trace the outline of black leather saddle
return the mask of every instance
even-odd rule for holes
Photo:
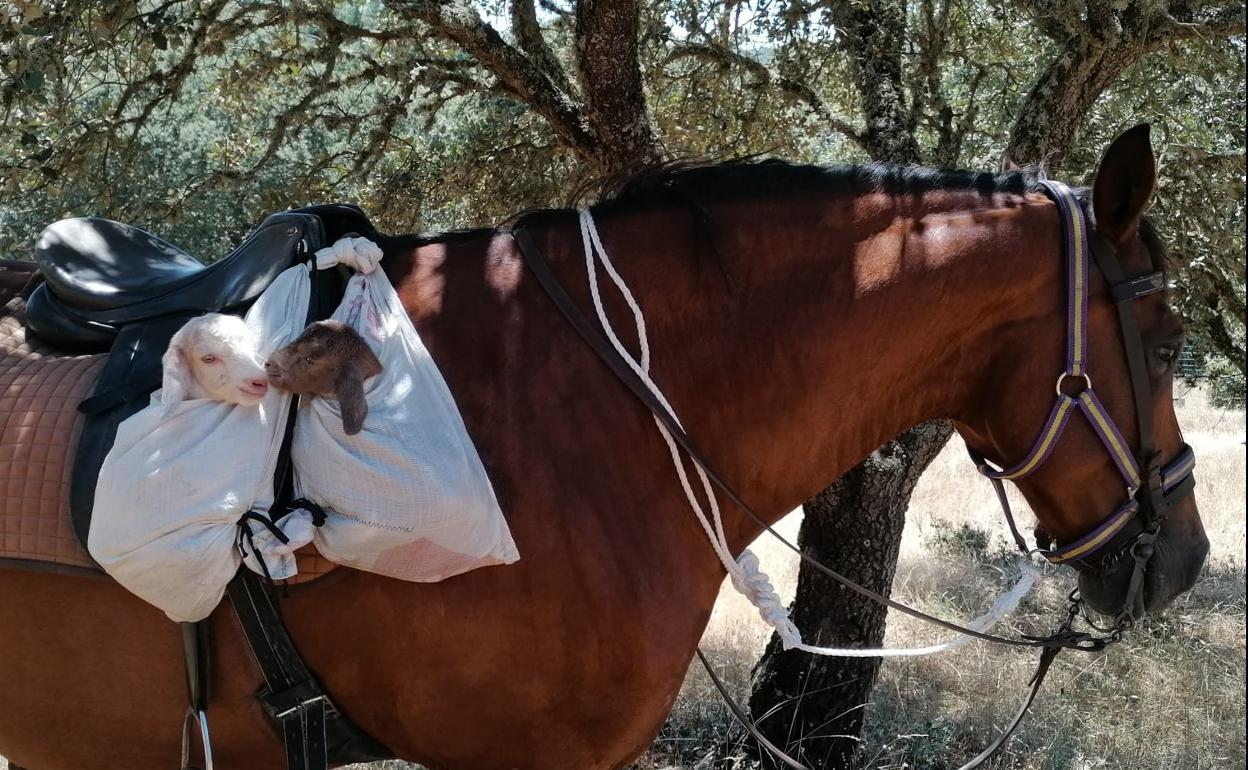
[[[240,309],[257,297],[283,270],[345,234],[374,235],[375,231],[362,209],[346,204],[330,204],[271,214],[231,253],[208,265],[179,248],[137,227],[99,218],[62,219],[45,229],[35,245],[35,260],[45,280],[28,299],[27,324],[30,331],[56,347],[77,352],[97,352],[109,349],[124,326],[158,319]]]
[[[73,529],[85,550],[99,468],[112,445],[118,424],[147,405],[151,393],[161,386],[161,358],[173,334],[189,319],[207,312],[242,313],[283,270],[308,259],[317,250],[350,233],[372,238],[378,235],[365,213],[355,205],[329,204],[271,214],[235,249],[225,257],[207,265],[177,247],[136,227],[98,218],[65,219],[46,228],[38,240],[34,256],[44,279],[27,300],[27,329],[57,348],[80,352],[110,352],[92,395],[78,406],[86,416],[80,435],[71,475],[70,504]],[[346,282],[339,271],[316,272],[314,286],[320,302],[334,308]]]
[[[99,470],[113,443],[119,423],[146,406],[162,379],[161,358],[174,334],[190,318],[209,312],[242,313],[282,272],[347,234],[375,238],[379,236],[363,211],[352,205],[330,204],[271,214],[231,253],[208,266],[172,244],[138,228],[100,218],[65,219],[46,228],[38,240],[34,256],[44,280],[27,300],[27,329],[57,347],[80,352],[110,351],[93,393],[77,407],[85,416],[71,472],[70,503],[72,527],[85,552]],[[249,591],[245,608],[234,598],[236,610],[267,684],[257,696],[268,707],[280,702],[290,707],[270,711],[286,738],[289,767],[311,768],[392,758],[394,754],[358,729],[329,699],[297,653],[268,590],[244,567],[229,588],[232,594]],[[207,702],[206,625],[182,625],[189,700],[201,719]],[[342,296],[349,276],[344,269],[312,271],[309,321],[328,317]],[[289,500],[289,442],[293,427],[292,417],[283,443],[284,473],[279,499]]]

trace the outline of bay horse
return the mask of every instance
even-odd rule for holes
[[[515,566],[485,568],[435,584],[405,583],[343,568],[290,593],[281,604],[292,637],[335,701],[358,725],[402,757],[437,770],[617,769],[647,749],[672,706],[725,574],[682,497],[652,419],[575,334],[525,269],[511,234],[473,231],[434,239],[411,236],[383,239],[384,266],[449,385],[496,488],[522,557]],[[602,240],[645,310],[653,353],[652,371],[692,436],[753,508],[773,523],[906,427],[938,417],[952,420],[970,446],[1001,465],[1026,454],[1051,405],[1065,342],[1064,261],[1057,208],[1028,177],[873,166],[826,168],[732,162],[645,176],[593,208]],[[29,770],[170,767],[176,761],[185,697],[178,629],[154,609],[107,580],[0,569],[0,753]],[[1096,527],[1123,499],[1121,477],[1090,427],[1076,420],[1042,469],[1018,483],[1045,531],[1062,545]],[[213,660],[209,713],[218,767],[281,767],[283,744],[252,696],[261,683],[230,608],[219,608],[210,618]],[[1113,142],[1097,170],[1088,208],[1098,234],[1115,247],[1129,274],[1152,270],[1162,255],[1142,216],[1156,181],[1147,127],[1138,127]],[[1209,545],[1190,496],[1166,518],[1144,578],[1144,605],[1158,611],[1194,584]],[[1114,312],[1101,277],[1093,275],[1087,325],[1096,390],[1131,446],[1136,446],[1134,405]],[[1171,458],[1183,445],[1171,402],[1172,365],[1183,327],[1160,293],[1138,300],[1160,453]],[[524,225],[581,308],[591,307],[575,212],[549,211],[526,218]],[[1082,592],[1095,610],[1113,612],[1128,590],[1121,565],[1079,566]],[[760,534],[761,526],[728,506],[723,525],[735,553]],[[616,328],[632,328],[625,303],[609,297],[606,310]]]

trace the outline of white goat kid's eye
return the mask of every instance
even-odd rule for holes
[[[218,362],[218,357],[211,354],[207,354],[200,357],[201,362],[205,364],[212,364]]]

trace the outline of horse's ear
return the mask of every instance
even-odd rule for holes
[[[1150,124],[1140,124],[1118,136],[1106,151],[1096,172],[1093,194],[1093,205],[1097,229],[1104,238],[1114,244],[1122,243],[1137,232],[1140,218],[1154,190],[1156,181],[1156,165],[1150,141]]]

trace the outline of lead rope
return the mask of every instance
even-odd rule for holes
[[[652,416],[667,446],[682,489],[695,516],[732,581],[733,587],[754,605],[765,622],[776,631],[785,650],[799,649],[812,654],[843,657],[914,657],[949,651],[970,642],[974,637],[963,635],[942,643],[911,648],[833,648],[806,644],[755,554],[748,549],[734,560],[724,532],[718,501],[706,473],[695,464],[710,512],[704,510],[691,485],[677,443],[659,418]],[[600,325],[615,351],[653,395],[676,426],[684,430],[674,410],[649,373],[651,358],[644,316],[634,296],[616,269],[601,242],[592,214],[585,208],[578,211],[590,293]],[[630,309],[638,338],[640,354],[636,358],[620,341],[606,313],[601,296],[596,265],[599,261]],[[987,612],[965,624],[970,630],[985,633],[1006,615],[1013,611],[1031,589],[1040,573],[1028,562],[1020,560],[1020,576],[1013,588],[997,599]]]

